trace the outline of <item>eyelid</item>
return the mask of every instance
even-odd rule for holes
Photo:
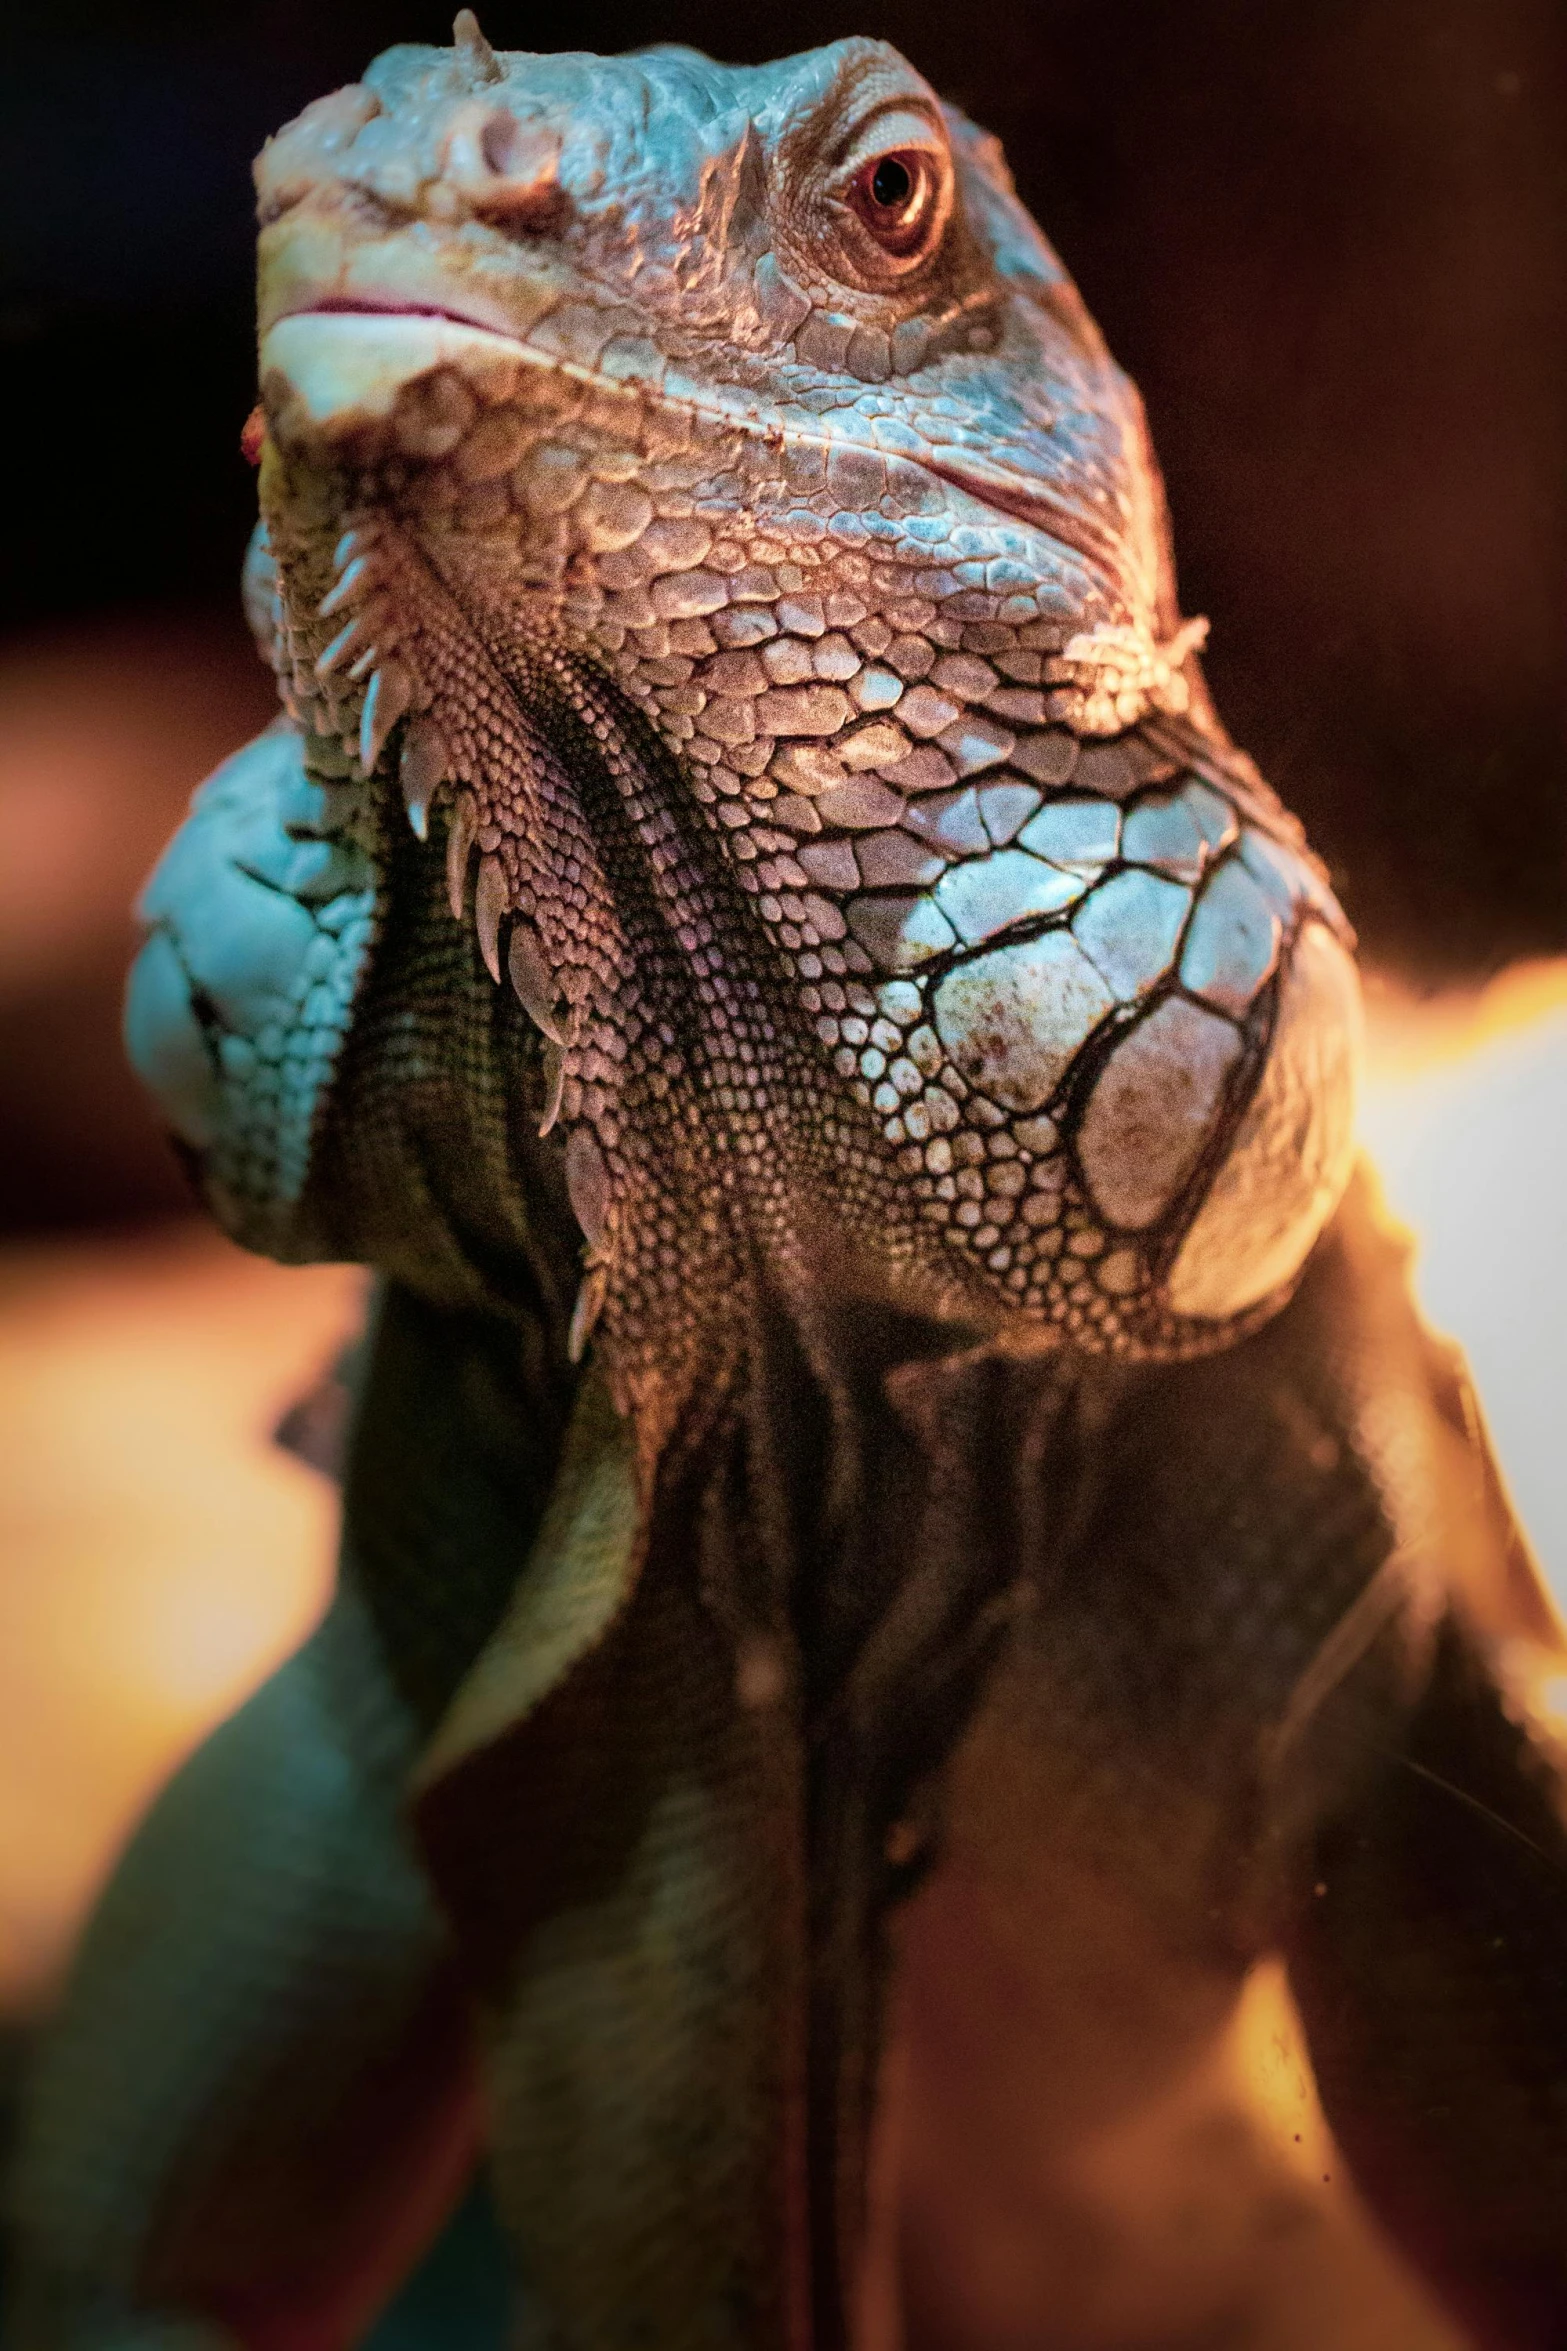
[[[859,125],[839,161],[838,170],[851,179],[862,165],[887,152],[914,152],[930,155],[941,169],[950,169],[949,149],[943,131],[925,110],[907,104],[890,106]]]

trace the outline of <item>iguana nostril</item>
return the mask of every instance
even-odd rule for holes
[[[485,161],[497,176],[507,176],[510,172],[518,130],[515,118],[508,113],[497,113],[486,122],[480,135],[480,148]]]
[[[559,184],[560,139],[557,133],[540,123],[521,120],[507,106],[492,105],[463,109],[451,126],[445,148],[443,177],[474,214],[542,230],[558,223],[565,201]]]

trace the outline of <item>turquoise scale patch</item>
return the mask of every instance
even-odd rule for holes
[[[373,826],[363,788],[324,771],[332,753],[278,724],[225,763],[196,793],[189,816],[152,875],[139,909],[151,932],[131,973],[125,1015],[126,1050],[177,1134],[197,1151],[223,1220],[248,1246],[276,1246],[307,1181],[313,1141],[376,935],[379,881]]]

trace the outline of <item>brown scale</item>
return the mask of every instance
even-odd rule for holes
[[[513,655],[521,676],[505,678],[430,570],[392,528],[371,518],[359,526],[383,584],[375,601],[380,653],[438,683],[418,691],[415,724],[440,745],[441,787],[454,793],[447,832],[454,912],[464,914],[470,862],[479,853],[474,923],[493,976],[500,974],[501,925],[508,924],[507,963],[524,1004],[555,1031],[549,1125],[570,1088],[569,1114],[591,1126],[605,1174],[576,1153],[574,1192],[593,1230],[583,1324],[602,1299],[609,1262],[621,1286],[616,1322],[631,1319],[643,1340],[623,1369],[633,1387],[658,1356],[677,1390],[696,1327],[679,1308],[680,1265],[617,1248],[617,1203],[674,1189],[672,1207],[654,1223],[683,1235],[685,1264],[698,1273],[704,1252],[718,1259],[702,1288],[720,1299],[735,1294],[733,1247],[723,1219],[697,1215],[666,1173],[666,1155],[686,1171],[700,1164],[699,1121],[681,1087],[680,1031],[690,1023],[680,1002],[658,1003],[664,955],[658,936],[638,936],[636,895],[607,874],[596,835],[585,822],[576,777],[586,772],[578,743],[575,777],[552,736],[564,726],[589,733],[605,771],[626,770],[604,717],[548,659]],[[315,564],[283,514],[276,531],[280,569],[293,613],[320,607]],[[641,1102],[646,1073],[667,1080],[662,1099]],[[701,1335],[718,1345],[721,1326],[709,1319]]]

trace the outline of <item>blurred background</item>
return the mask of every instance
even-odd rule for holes
[[[1554,0],[988,0],[800,0],[750,13],[728,0],[579,0],[568,9],[492,0],[482,18],[497,47],[617,49],[665,38],[748,59],[862,30],[887,36],[1005,144],[1021,188],[1146,397],[1170,489],[1186,610],[1212,617],[1210,675],[1226,719],[1307,824],[1359,929],[1372,986],[1373,1054],[1365,1123],[1393,1204],[1415,1232],[1427,1311],[1469,1347],[1515,1494],[1560,1592],[1567,1592],[1567,1513],[1559,1465],[1567,1375],[1567,809],[1563,668],[1567,430],[1567,20]],[[81,1908],[145,1795],[195,1737],[300,1636],[328,1589],[332,1496],[267,1433],[355,1316],[357,1275],[248,1262],[195,1222],[181,1178],[121,1063],[116,1020],[135,889],[202,774],[269,716],[270,690],[241,626],[235,582],[254,502],[237,435],[252,400],[250,158],[267,133],[394,39],[449,40],[449,8],[420,0],[57,0],[0,26],[0,378],[6,391],[0,573],[0,2005],[22,2015],[44,2001]]]

